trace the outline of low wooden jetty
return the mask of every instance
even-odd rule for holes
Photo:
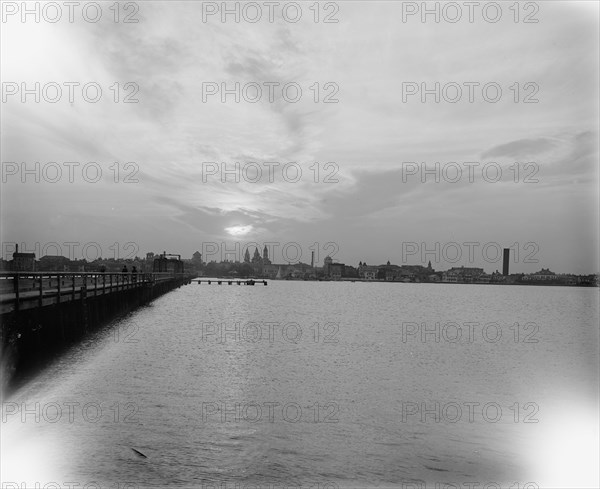
[[[19,272],[15,273],[0,273],[0,315],[12,311],[20,311],[73,301],[128,291],[134,291],[146,294],[154,289],[159,290],[161,294],[173,287],[158,287],[166,284],[179,286],[190,282],[190,277],[182,274],[162,273],[146,273],[134,274],[130,273],[70,272]]]
[[[0,389],[4,390],[17,376],[49,359],[111,320],[179,287],[190,283],[191,275],[183,273],[165,272],[140,273],[62,272],[0,272],[0,355],[1,361]]]
[[[234,279],[192,279],[192,281],[197,281],[199,286],[202,283],[206,283],[210,285],[214,283],[218,285],[223,285],[221,284],[227,283],[227,285],[237,284],[238,285],[250,285],[252,286],[256,284],[262,284],[267,287],[267,280],[258,280],[250,279],[246,280]]]

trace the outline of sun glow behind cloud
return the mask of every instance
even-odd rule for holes
[[[240,236],[245,236],[249,234],[253,229],[253,225],[248,225],[244,226],[236,225],[237,226],[233,226],[225,228],[225,231],[230,235],[235,237]]]

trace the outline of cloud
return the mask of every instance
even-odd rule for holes
[[[106,236],[121,243],[121,234],[137,236],[147,250],[180,247],[183,254],[194,250],[193,240],[232,238],[226,230],[245,230],[248,238],[339,240],[348,262],[357,262],[366,247],[391,257],[400,239],[440,236],[510,237],[515,241],[532,240],[532,222],[555,229],[565,228],[581,242],[581,269],[598,264],[587,243],[598,226],[585,203],[595,203],[598,172],[598,124],[597,25],[584,10],[551,4],[544,7],[544,21],[534,25],[516,24],[508,16],[497,24],[401,23],[401,3],[384,2],[375,9],[358,2],[344,3],[338,24],[314,23],[309,16],[296,25],[278,20],[273,23],[202,22],[201,10],[193,1],[173,4],[140,3],[139,24],[114,23],[49,25],[6,23],[2,33],[2,73],[5,80],[97,81],[105,91],[100,103],[21,103],[18,96],[3,105],[1,141],[3,162],[97,161],[106,172],[95,186],[87,183],[23,185],[18,175],[3,186],[3,229],[8,240],[23,236],[54,241],[56,235]],[[419,96],[403,102],[402,83],[408,81],[432,84],[497,81],[504,89],[500,102],[474,101],[422,103]],[[423,181],[420,174],[403,178],[402,162],[428,165],[479,161],[482,165],[492,160],[501,165],[502,179],[488,184],[478,172],[473,184],[465,176],[457,183]],[[228,88],[256,81],[264,87],[259,103],[221,101],[220,95],[202,101],[202,82],[225,83]],[[208,161],[229,167],[257,162],[264,170],[258,183],[221,181],[220,175],[205,180],[202,165]],[[537,229],[541,247],[553,250],[549,260],[567,263],[561,248],[573,245],[567,237]],[[137,163],[139,184],[131,186],[115,183],[110,164]],[[536,184],[515,183],[512,165],[537,163]],[[525,104],[514,101],[516,82],[522,99],[526,82],[537,82],[539,103]],[[289,183],[279,171],[288,162],[301,164],[304,174],[298,183]],[[292,104],[284,99],[280,88],[291,81],[303,87],[302,100]],[[122,104],[126,82],[138,83],[137,104]],[[338,183],[323,183],[326,162],[336,162]],[[335,84],[337,103],[324,104],[327,83]],[[273,182],[262,163],[280,162]],[[271,102],[263,82],[279,82]],[[321,168],[320,181],[315,184],[310,166]],[[114,84],[119,83],[121,102],[113,102]]]
[[[554,141],[547,138],[538,138],[534,139],[524,139],[500,145],[492,148],[486,151],[482,154],[482,158],[486,159],[490,158],[501,157],[521,159],[528,158],[533,155],[539,155],[540,153],[547,152],[556,147],[557,143]]]

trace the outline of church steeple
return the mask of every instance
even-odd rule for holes
[[[268,256],[268,250],[266,244],[263,249],[263,263],[265,264],[269,264],[271,263]]]

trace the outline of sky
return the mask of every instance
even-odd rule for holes
[[[538,2],[520,6],[518,23],[511,2],[500,2],[502,17],[493,24],[477,9],[470,23],[465,2],[457,2],[463,17],[453,24],[451,8],[435,16],[407,15],[419,2],[344,1],[319,4],[319,23],[309,1],[298,4],[303,17],[294,23],[295,7],[276,9],[271,23],[266,5],[257,1],[263,17],[253,24],[251,8],[236,23],[233,15],[206,14],[221,2],[138,2],[136,13],[121,6],[117,23],[110,2],[101,2],[102,18],[90,23],[75,9],[72,23],[62,1],[61,18],[52,24],[56,12],[40,3],[40,19],[4,11],[1,39],[2,103],[1,130],[1,234],[3,259],[10,258],[16,242],[22,250],[80,258],[145,256],[146,251],[176,253],[188,258],[197,250],[208,260],[242,258],[248,243],[268,244],[274,262],[310,262],[312,250],[319,265],[328,254],[345,264],[428,264],[441,271],[454,266],[478,266],[490,273],[503,267],[498,249],[512,247],[511,272],[533,273],[543,267],[559,273],[598,273],[599,44],[598,2]],[[97,85],[103,92],[94,104]]]

